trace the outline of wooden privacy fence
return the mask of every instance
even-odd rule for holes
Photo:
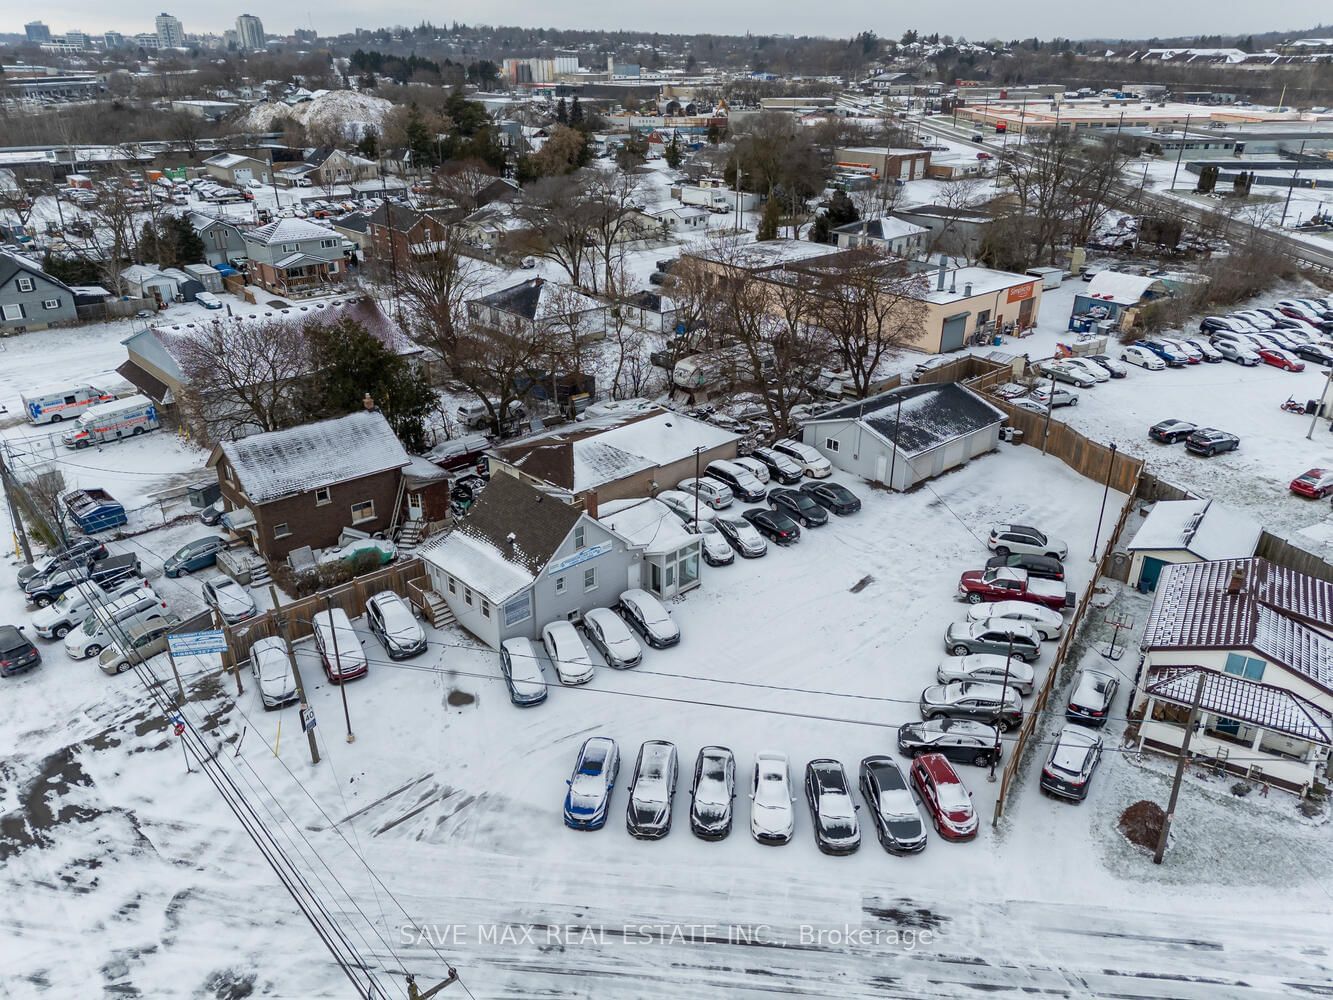
[[[1274,563],[1327,582],[1333,582],[1333,566],[1321,557],[1268,532],[1264,529],[1260,535],[1255,554]]]
[[[420,559],[413,557],[357,578],[347,583],[283,606],[281,612],[286,619],[287,636],[291,643],[313,634],[312,620],[315,613],[325,610],[330,605],[342,608],[349,618],[354,619],[365,613],[367,598],[382,591],[391,590],[410,602],[412,598],[410,585],[426,578],[425,568]],[[259,639],[279,635],[274,611],[267,611],[245,622],[224,628],[228,649],[222,655],[223,666],[229,670],[248,659],[250,647]]]
[[[1131,496],[1135,494],[1145,461],[1120,451],[1114,453],[1106,446],[1094,441],[1060,421],[1052,418],[1048,421],[1047,415],[1034,413],[1015,407],[1007,401],[992,397],[988,400],[1008,415],[1010,425],[1022,431],[1024,443],[1040,449],[1045,438],[1046,452],[1058,458],[1079,474],[1098,482],[1106,482],[1109,468],[1111,488]]]

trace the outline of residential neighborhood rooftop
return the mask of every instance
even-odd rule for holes
[[[1158,501],[1147,514],[1131,542],[1126,546],[1127,550],[1184,550],[1206,561],[1253,556],[1263,528],[1251,518],[1233,509],[1210,500],[1197,500]]]
[[[923,453],[980,428],[1003,422],[1006,418],[1004,413],[977,394],[957,383],[946,383],[913,385],[891,390],[858,402],[848,403],[820,414],[808,423],[816,425],[828,422],[856,420],[888,443],[895,443],[901,454],[912,456]]]

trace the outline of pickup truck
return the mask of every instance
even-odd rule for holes
[[[1062,582],[1030,577],[1026,570],[1009,567],[995,567],[983,570],[965,572],[961,576],[958,589],[960,598],[972,604],[1005,600],[1014,600],[1040,604],[1058,612],[1074,605],[1074,594],[1066,590]]]
[[[97,584],[105,589],[140,572],[140,565],[137,555],[131,554],[110,556],[86,566],[74,566],[31,577],[23,588],[28,602],[40,608],[46,607],[73,588],[87,581]]]
[[[75,490],[64,494],[61,499],[67,513],[79,528],[86,534],[91,534],[126,524],[127,517],[123,506],[104,490],[99,488],[90,488],[85,490]]]

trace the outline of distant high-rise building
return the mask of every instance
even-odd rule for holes
[[[114,31],[105,31],[103,38],[104,47],[109,50],[121,48],[125,46],[125,39],[122,33]]]
[[[293,33],[295,39],[298,43],[305,44],[315,44],[319,38],[316,30],[312,28],[307,29],[297,28]]]
[[[236,18],[236,30],[239,47],[248,51],[258,51],[265,49],[265,33],[261,19],[255,15],[243,14]]]
[[[79,50],[85,50],[91,48],[91,43],[88,35],[80,30],[77,29],[66,32],[65,37],[66,42]]]
[[[174,16],[164,12],[155,17],[155,26],[160,48],[180,48],[185,46],[185,37],[181,21]]]
[[[33,43],[51,42],[51,33],[49,27],[40,21],[36,21],[25,24],[25,29],[27,41]]]

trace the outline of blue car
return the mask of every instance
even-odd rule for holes
[[[165,575],[173,578],[215,565],[218,553],[226,549],[228,544],[225,538],[218,536],[208,536],[189,542],[165,561],[163,566]]]
[[[591,737],[582,745],[572,776],[566,783],[569,787],[564,804],[564,822],[567,827],[578,830],[597,830],[605,825],[619,765],[618,749],[614,740],[604,737]]]
[[[1157,341],[1145,339],[1136,342],[1134,346],[1140,347],[1152,353],[1161,359],[1170,367],[1183,367],[1189,363],[1188,356],[1177,350]]]

